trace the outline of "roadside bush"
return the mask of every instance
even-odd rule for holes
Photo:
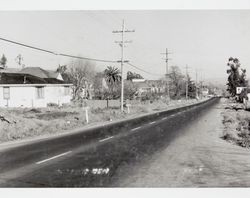
[[[227,141],[232,142],[237,142],[237,140],[232,133],[224,133],[222,137],[221,138]]]
[[[231,117],[227,115],[223,115],[223,119],[222,122],[223,124],[230,123],[234,123],[234,119]]]
[[[47,107],[59,107],[59,105],[55,103],[49,103],[48,102]]]

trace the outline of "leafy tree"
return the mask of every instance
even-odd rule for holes
[[[128,71],[127,74],[127,80],[138,79],[143,79],[143,77],[141,75],[134,72],[134,73],[130,71]]]
[[[196,86],[194,81],[190,79],[192,78],[188,75],[187,77],[188,87],[188,97],[191,98],[195,98],[196,96]]]
[[[135,94],[137,91],[136,87],[134,86],[133,82],[127,80],[127,81],[124,82],[124,99],[133,99],[135,95]]]
[[[6,68],[7,60],[7,59],[4,54],[3,54],[0,60],[0,65],[1,65],[4,67],[2,68]]]
[[[246,70],[244,69],[240,69],[241,63],[240,65],[239,59],[230,57],[228,60],[227,66],[230,68],[227,70],[228,78],[227,86],[227,90],[230,94],[231,96],[235,96],[236,94],[236,87],[246,87],[248,83],[246,79]]]
[[[57,72],[61,74],[65,74],[67,70],[67,65],[60,65],[60,63],[56,71]]]

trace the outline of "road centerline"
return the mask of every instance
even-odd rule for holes
[[[150,124],[153,124],[157,122],[154,121],[152,122],[148,123]]]
[[[61,157],[66,155],[72,152],[73,151],[69,151],[55,156],[54,156],[50,158],[48,158],[44,160],[37,162],[35,163],[37,164],[41,164],[48,161]]]
[[[113,136],[110,136],[110,137],[102,139],[103,140],[99,140],[99,142],[102,142],[113,138]]]
[[[130,131],[134,131],[140,129],[142,127],[137,127],[135,128],[134,128]]]

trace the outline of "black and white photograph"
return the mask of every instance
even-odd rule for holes
[[[244,9],[85,9],[79,6],[79,9],[21,10],[0,10],[1,29],[0,34],[0,188],[230,188],[246,188],[250,186],[250,10]]]

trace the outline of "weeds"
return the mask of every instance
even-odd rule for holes
[[[234,109],[225,108],[226,110],[223,115],[223,119],[222,122],[224,126],[224,133],[222,137],[221,138],[227,141],[233,142],[237,145],[242,146],[240,147],[250,148],[250,116],[249,112],[245,111],[241,111],[235,112]]]

